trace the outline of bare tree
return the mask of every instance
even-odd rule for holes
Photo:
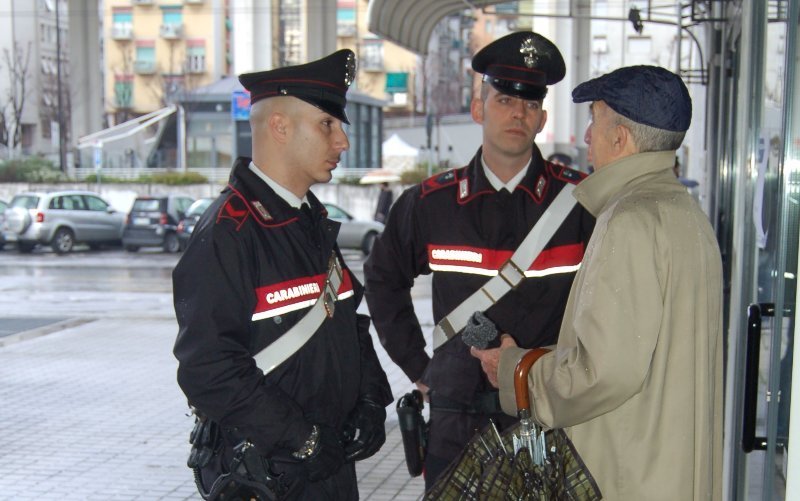
[[[31,48],[30,41],[25,49],[20,48],[18,44],[14,43],[11,51],[4,49],[3,53],[8,81],[8,87],[5,101],[0,103],[0,143],[6,147],[10,154],[22,141],[23,126],[22,119],[27,96],[27,85],[29,74],[29,67]]]

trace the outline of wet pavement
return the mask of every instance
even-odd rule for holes
[[[45,251],[22,256],[13,251],[0,251],[0,434],[3,438],[0,448],[0,500],[199,500],[190,471],[185,465],[192,422],[184,397],[174,380],[177,364],[171,352],[177,328],[172,308],[170,273],[179,256],[156,253],[129,254],[122,251],[80,252],[61,257]],[[358,464],[359,490],[363,500],[414,500],[422,498],[423,479],[408,476],[394,406],[388,407],[387,442],[377,455]],[[411,389],[411,384],[374,340],[396,398]],[[429,281],[423,279],[413,293],[425,329],[431,330]],[[356,253],[345,255],[356,275],[361,273],[362,258]]]

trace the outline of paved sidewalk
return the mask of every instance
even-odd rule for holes
[[[58,500],[199,500],[190,470],[184,465],[189,450],[188,437],[193,421],[175,378],[177,363],[171,352],[177,329],[171,309],[171,294],[164,292],[122,293],[126,303],[103,311],[97,305],[104,293],[107,301],[116,301],[103,291],[86,291],[59,298],[48,298],[54,291],[35,291],[27,304],[40,304],[37,315],[52,318],[52,325],[24,327],[31,329],[1,337],[0,348],[0,500]],[[394,405],[388,408],[387,443],[376,456],[358,464],[359,489],[363,500],[420,500],[424,480],[408,477]],[[375,339],[376,348],[397,397],[410,390],[412,386]],[[430,294],[423,292],[416,300],[420,313],[430,315]],[[431,319],[420,318],[430,333]],[[2,308],[7,321],[13,311]],[[31,315],[31,311],[16,314]]]

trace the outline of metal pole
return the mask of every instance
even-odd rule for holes
[[[61,62],[61,41],[60,18],[60,11],[61,1],[56,1],[56,39],[57,81],[57,119],[58,123],[59,161],[59,167],[62,172],[66,172],[66,162],[65,141],[63,117],[62,88],[61,79],[62,79]]]

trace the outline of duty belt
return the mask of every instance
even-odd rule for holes
[[[262,370],[265,375],[298,351],[316,332],[325,319],[333,317],[338,290],[343,280],[343,273],[337,256],[334,250],[329,260],[327,276],[320,295],[306,315],[279,338],[256,354],[254,358],[257,366]]]

